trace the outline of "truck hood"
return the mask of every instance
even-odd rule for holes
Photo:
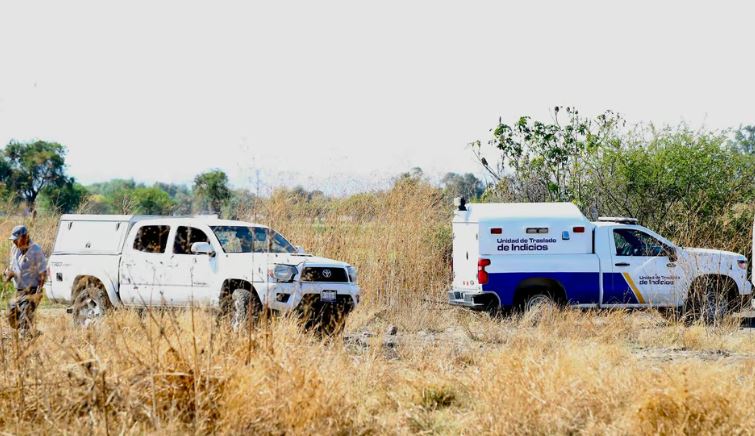
[[[727,259],[735,260],[745,259],[745,256],[741,254],[727,251],[713,249],[701,248],[686,248],[685,246],[684,251],[697,258],[701,258],[705,257],[712,258],[717,258],[722,260]]]
[[[327,258],[309,255],[291,254],[275,254],[270,256],[269,261],[270,263],[281,264],[298,265],[302,263],[313,266],[334,266],[345,267],[350,265],[348,263]]]

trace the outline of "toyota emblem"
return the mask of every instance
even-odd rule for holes
[[[332,275],[332,271],[329,269],[323,269],[322,272],[322,276],[327,279],[331,277]]]

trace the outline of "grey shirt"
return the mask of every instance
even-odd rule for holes
[[[46,269],[47,260],[40,246],[35,243],[31,242],[25,254],[14,245],[11,247],[10,254],[9,268],[14,274],[13,279],[17,289],[25,289],[33,286],[37,287],[45,285],[39,282],[40,276]]]

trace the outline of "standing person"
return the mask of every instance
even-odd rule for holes
[[[46,258],[40,246],[32,241],[25,225],[17,225],[12,231],[9,239],[13,242],[10,252],[9,266],[5,273],[5,280],[13,279],[16,289],[16,300],[9,305],[9,321],[12,327],[18,329],[23,336],[29,333],[32,327],[34,312],[42,296],[42,291],[46,278]]]

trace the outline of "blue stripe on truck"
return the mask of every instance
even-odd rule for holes
[[[603,304],[640,304],[636,297],[630,286],[627,282],[622,273],[604,273],[604,289]]]
[[[524,280],[536,278],[553,280],[557,282],[563,287],[569,304],[598,304],[600,300],[600,273],[596,272],[514,272],[510,273],[489,273],[489,282],[482,286],[483,291],[495,292],[498,296],[502,306],[512,306],[514,302],[514,295],[517,288]],[[621,273],[603,273],[604,285],[604,304],[638,304],[637,299]]]

